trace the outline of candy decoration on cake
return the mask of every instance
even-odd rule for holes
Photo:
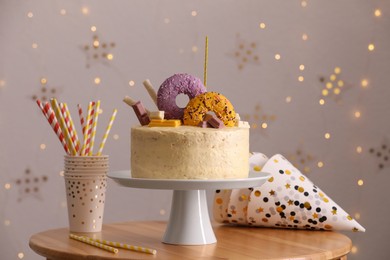
[[[153,101],[156,105],[157,107],[157,94],[149,79],[147,79],[143,81],[143,84],[149,95]]]
[[[181,120],[172,119],[168,120],[162,119],[152,119],[150,123],[149,124],[150,127],[177,127],[181,125]]]
[[[150,81],[146,79],[143,84],[149,95],[158,108],[158,111],[149,111],[143,107],[141,102],[133,99],[127,96],[122,100],[133,108],[139,121],[142,126],[148,125],[150,127],[177,127],[183,124],[189,126],[197,126],[203,128],[213,128],[220,129],[226,126],[231,127],[240,127],[249,128],[248,122],[240,121],[238,114],[237,115],[231,102],[222,94],[215,92],[206,92],[207,76],[208,50],[208,37],[206,37],[205,44],[204,79],[204,85],[198,77],[185,73],[181,73],[175,74],[164,81],[156,93]],[[176,97],[181,94],[187,95],[189,99],[188,105],[184,108],[179,107],[176,102]]]
[[[132,107],[138,119],[142,126],[143,125],[148,125],[150,122],[150,120],[147,112],[141,101],[137,101],[136,103],[132,105]]]
[[[184,108],[177,107],[176,98],[179,94],[183,94],[187,95],[191,99],[207,91],[200,79],[185,73],[181,74],[176,74],[166,79],[161,85],[157,93],[157,105],[158,109],[165,112],[165,119],[183,119]]]
[[[234,108],[230,101],[223,95],[219,93],[215,92],[206,92],[190,100],[187,106],[184,111],[183,121],[185,125],[189,125],[196,126],[203,120],[207,113],[214,112],[217,117],[222,120],[225,126],[229,126],[231,127],[235,126],[236,121]]]
[[[255,187],[250,192],[239,190],[230,191],[230,198],[223,198],[229,202],[221,201],[220,192],[216,194],[214,204],[214,213],[219,213],[216,217],[217,221],[225,223],[231,223],[262,227],[272,227],[317,230],[336,230],[365,231],[365,229],[330,198],[318,187],[314,184],[287,160],[282,155],[278,154],[272,157],[261,167],[264,162],[264,158],[257,158],[258,162],[256,168],[251,166],[251,171],[258,170],[272,174],[265,184],[260,187]],[[253,155],[250,160],[253,164],[254,156]],[[220,211],[226,209],[226,214]],[[249,193],[249,199],[242,200],[248,196]],[[225,205],[224,209],[221,209],[221,205]]]

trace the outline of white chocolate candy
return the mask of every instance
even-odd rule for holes
[[[166,112],[162,111],[153,111],[149,112],[149,118],[152,119],[156,119],[163,120],[164,118],[164,113]]]
[[[125,96],[123,100],[126,104],[130,106],[134,106],[138,101],[136,101],[130,97],[129,96]],[[145,109],[148,114],[150,113],[148,109],[145,108]]]

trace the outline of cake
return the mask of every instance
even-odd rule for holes
[[[131,173],[133,178],[174,179],[214,179],[247,178],[249,170],[249,128],[245,127],[226,127],[221,129],[194,127],[196,126],[162,127],[158,127],[138,126],[131,129]]]
[[[131,127],[131,177],[136,178],[159,179],[232,179],[247,178],[249,171],[249,125],[245,122],[241,121],[233,106],[225,96],[216,92],[208,92],[199,79],[188,74],[175,74],[163,82],[157,94],[147,79],[144,84],[157,107],[160,111],[148,111],[143,105],[141,101],[135,101],[127,96],[124,100],[127,104],[131,105],[141,125]],[[190,100],[185,108],[177,107],[176,98],[180,93],[189,96]]]

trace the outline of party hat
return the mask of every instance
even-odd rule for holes
[[[255,226],[289,228],[317,230],[338,230],[365,231],[365,229],[319,188],[315,185],[286,159],[282,155],[278,154],[270,158],[262,167],[261,171],[270,173],[271,175],[267,182],[260,187],[254,187],[250,192],[247,206],[244,210],[246,217],[247,225]],[[225,222],[233,223],[246,224],[242,220],[237,221],[236,212],[228,209],[239,199],[240,193],[231,191],[230,194],[235,196],[235,198],[230,197],[226,211],[227,211]],[[257,164],[264,164],[264,159],[257,158]],[[252,164],[256,164],[256,157],[251,156]]]

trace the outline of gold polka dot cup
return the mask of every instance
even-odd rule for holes
[[[108,161],[108,156],[65,156],[64,167],[64,175],[67,201],[69,225],[70,232],[100,232],[102,227],[105,201],[105,196],[107,185]]]

